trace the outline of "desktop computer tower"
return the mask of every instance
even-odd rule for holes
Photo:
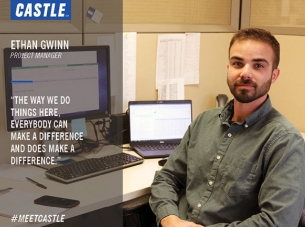
[[[120,114],[110,115],[110,125],[108,139],[109,139],[117,145],[128,144],[130,141],[130,136],[129,119],[129,115],[128,115],[124,113]]]

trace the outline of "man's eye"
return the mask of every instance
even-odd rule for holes
[[[242,65],[242,63],[240,62],[233,62],[233,65],[236,66],[241,67]]]
[[[255,67],[258,68],[263,68],[263,65],[261,64],[256,64]]]

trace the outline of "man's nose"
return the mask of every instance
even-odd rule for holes
[[[243,79],[247,79],[252,78],[252,71],[250,65],[248,65],[246,64],[241,70],[240,77],[245,78]]]

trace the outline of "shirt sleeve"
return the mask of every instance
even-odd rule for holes
[[[169,157],[166,163],[161,170],[156,172],[153,182],[151,186],[151,195],[149,203],[153,212],[155,213],[157,222],[159,224],[162,218],[172,214],[178,216],[179,216],[179,211],[178,207],[179,199],[179,194],[181,190],[185,188],[186,180],[186,161],[187,149],[190,133],[190,125],[180,144],[173,152]]]

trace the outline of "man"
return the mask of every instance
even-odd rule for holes
[[[238,31],[231,40],[229,50],[229,62],[227,66],[227,83],[234,98],[226,106],[201,113],[191,124],[177,149],[171,154],[167,162],[161,170],[157,172],[151,187],[150,205],[157,218],[158,224],[164,227],[200,227],[204,226],[223,227],[231,227],[235,226],[244,227],[297,227],[301,215],[305,192],[305,147],[304,140],[298,131],[288,120],[272,107],[268,92],[271,86],[277,79],[280,73],[278,68],[280,51],[279,42],[268,32],[261,29],[250,28]]]

